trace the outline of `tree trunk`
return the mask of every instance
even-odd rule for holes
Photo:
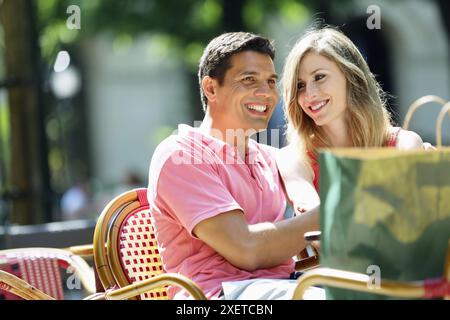
[[[223,2],[223,18],[222,23],[224,32],[231,32],[244,31],[243,10],[245,1],[239,0],[228,0]]]
[[[0,8],[0,21],[4,29],[5,52],[5,62],[8,87],[8,98],[10,114],[11,142],[11,158],[9,172],[9,190],[8,194],[12,204],[10,214],[10,222],[22,224],[40,223],[51,219],[51,198],[46,137],[43,123],[44,119],[41,92],[40,88],[39,55],[34,13],[31,0],[4,0]]]
[[[440,10],[442,18],[443,23],[446,29],[447,37],[447,38],[450,43],[450,2],[449,2],[446,0],[437,0],[438,7]]]

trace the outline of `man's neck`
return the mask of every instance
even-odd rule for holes
[[[240,157],[245,162],[245,157],[248,144],[249,137],[247,132],[242,129],[238,130],[229,128],[222,125],[214,120],[207,112],[199,128],[200,131],[204,133],[212,136],[224,142],[237,149]]]

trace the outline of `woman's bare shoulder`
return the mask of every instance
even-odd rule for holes
[[[423,141],[422,139],[416,132],[402,129],[399,133],[398,136],[396,147],[399,149],[422,149],[423,147]]]

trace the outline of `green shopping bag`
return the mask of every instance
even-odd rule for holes
[[[374,270],[379,278],[403,281],[420,281],[426,279],[442,277],[450,233],[450,148],[442,148],[442,125],[445,115],[450,112],[450,103],[439,97],[430,95],[421,98],[412,103],[405,117],[404,129],[407,129],[413,114],[418,108],[431,102],[443,105],[437,119],[436,134],[438,147],[437,151],[404,151],[388,148],[323,150],[319,156],[320,169],[321,227],[321,266],[373,275]],[[353,292],[341,289],[327,288],[327,298],[348,299],[380,299],[384,296]],[[368,283],[376,291],[376,283]]]
[[[450,231],[450,148],[441,148],[436,151],[403,151],[385,148],[359,149],[337,149],[320,152],[319,159],[321,171],[320,180],[321,215],[321,266],[372,275],[373,270],[378,270],[382,279],[413,281],[442,277]],[[348,299],[379,299],[383,296],[353,292],[347,290],[327,288],[327,298]]]

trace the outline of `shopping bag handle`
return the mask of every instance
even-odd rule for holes
[[[447,101],[440,97],[435,95],[427,95],[418,99],[412,103],[408,109],[407,113],[404,120],[403,129],[408,130],[411,120],[413,115],[419,108],[428,103],[434,102],[439,104],[443,106],[437,120],[436,133],[436,141],[437,147],[442,147],[442,123],[446,113],[448,110],[450,115],[450,107],[446,107]]]
[[[446,114],[448,113],[450,117],[450,101],[446,103],[441,109],[437,119],[436,132],[436,142],[438,147],[441,147],[442,145],[442,124]]]

